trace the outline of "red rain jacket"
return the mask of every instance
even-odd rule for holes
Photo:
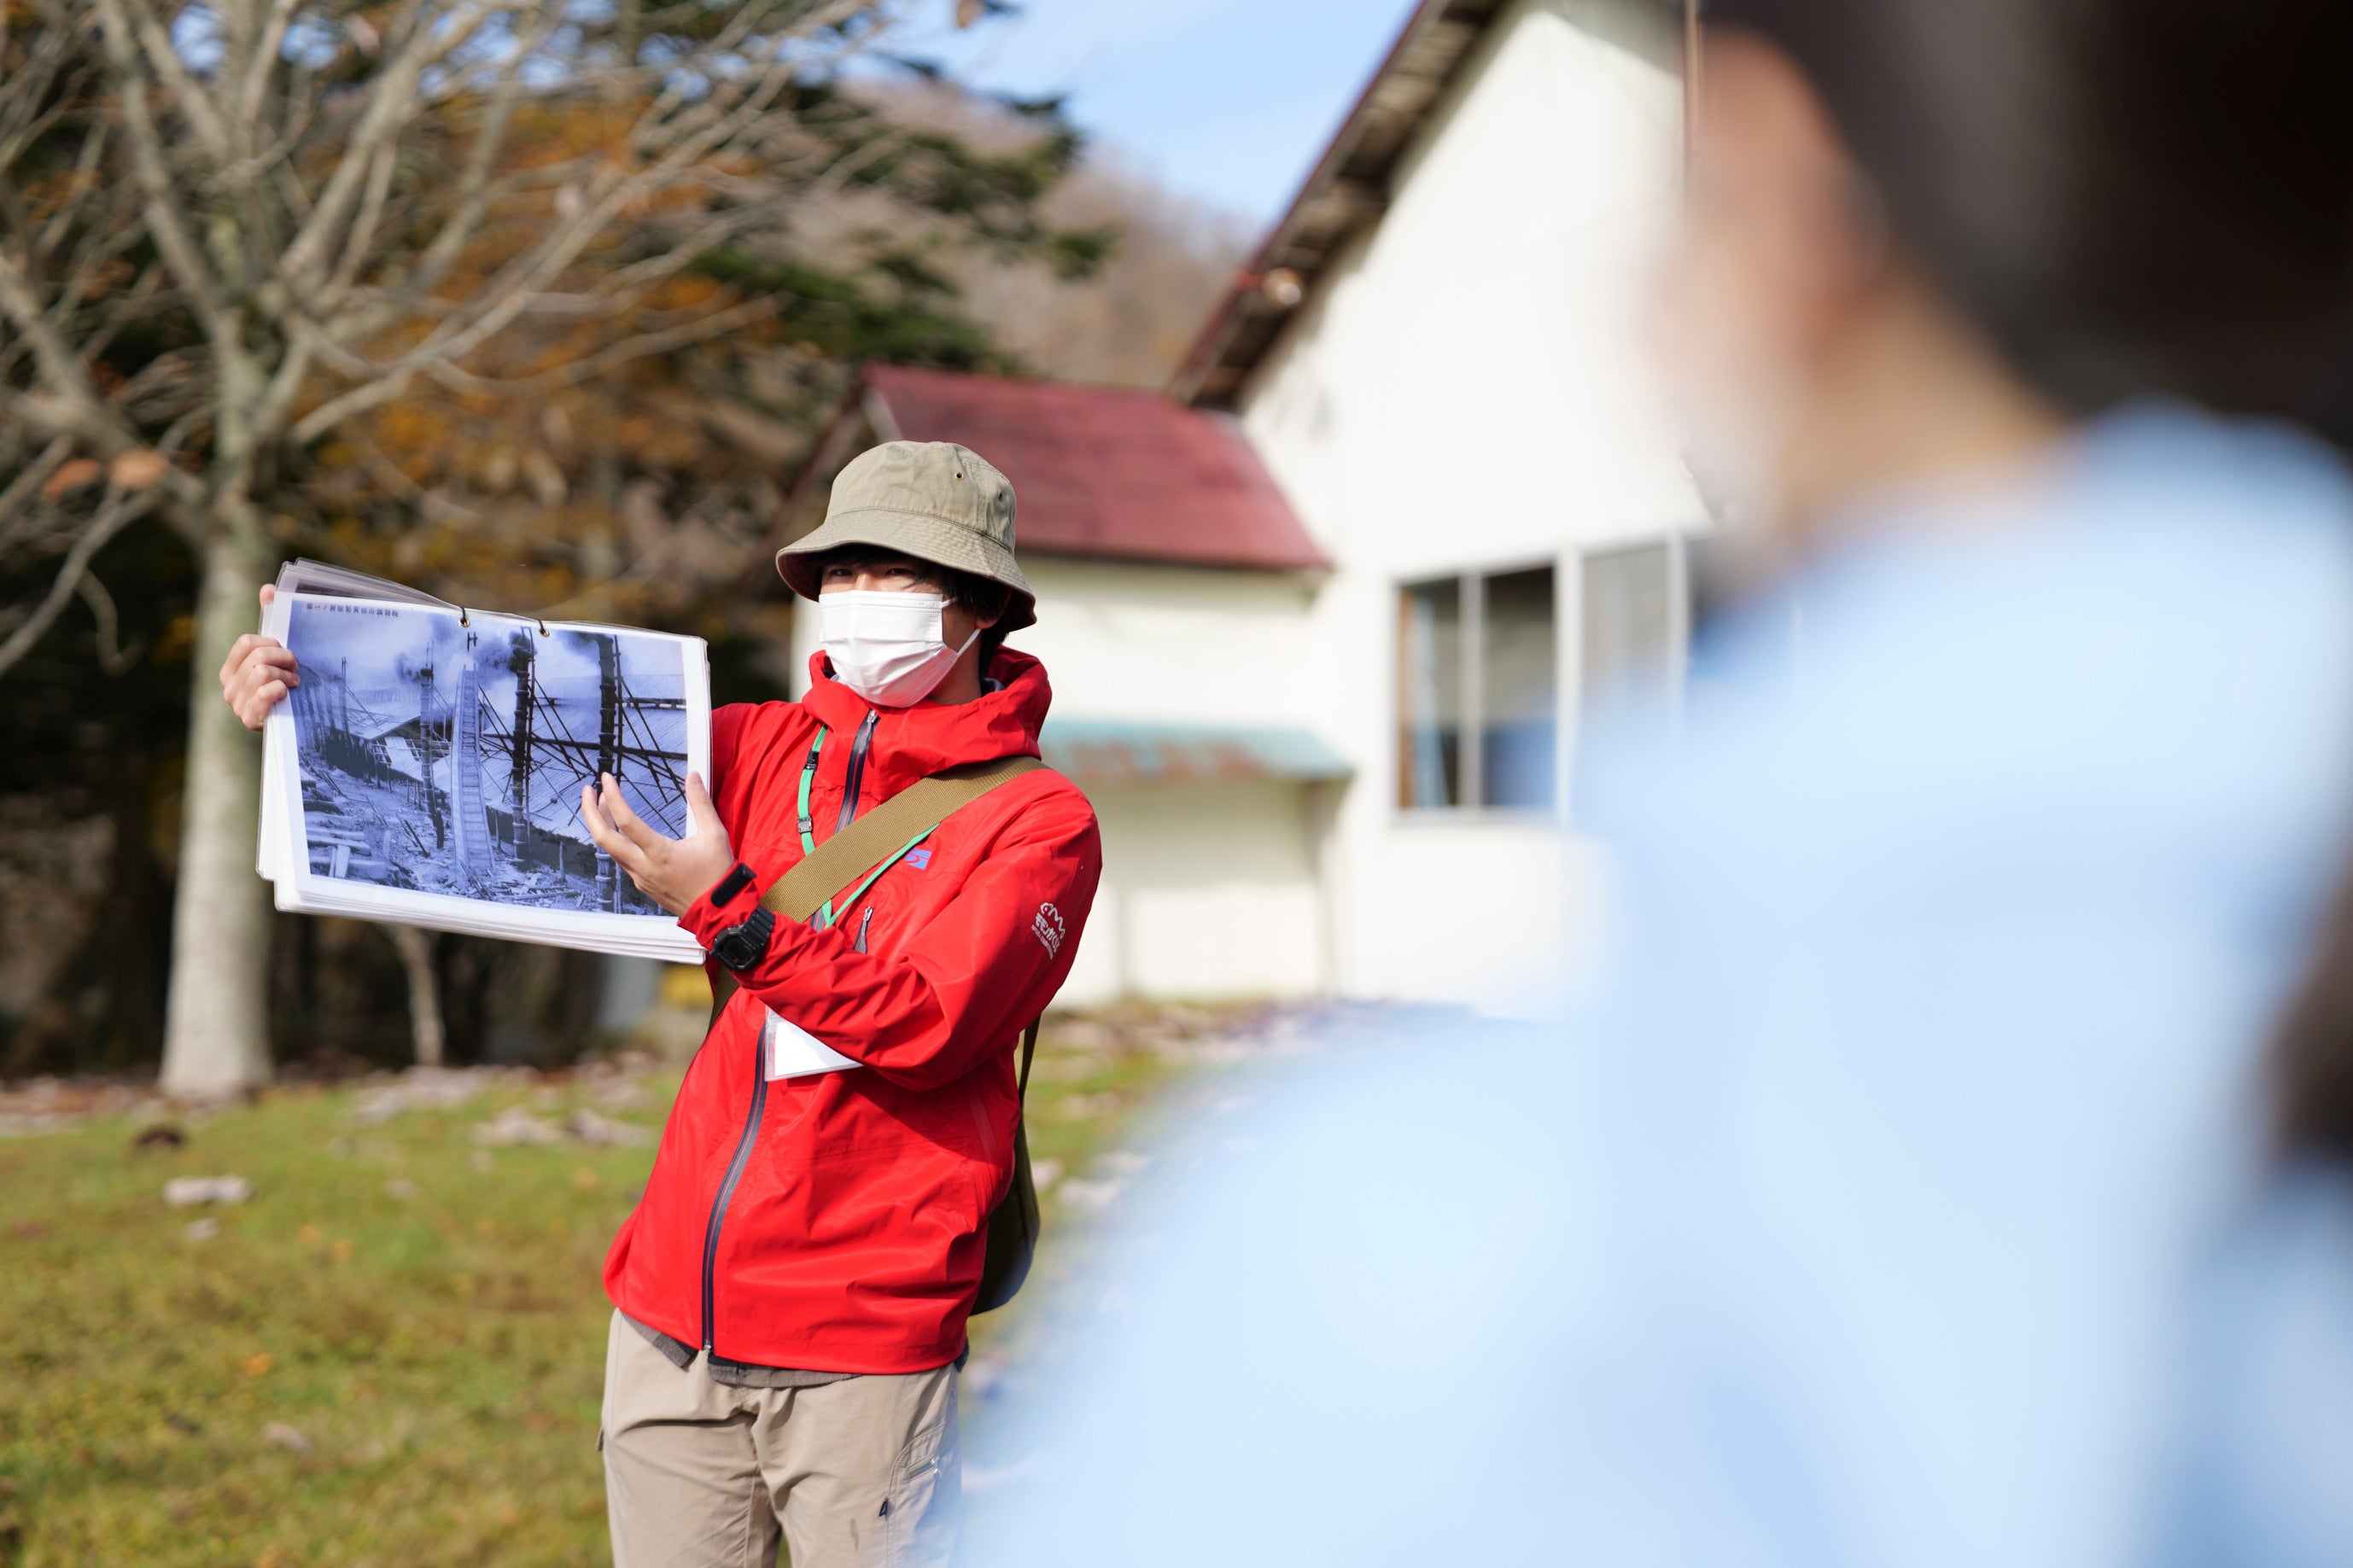
[[[747,973],[687,1071],[642,1198],[612,1245],[604,1273],[609,1297],[624,1313],[723,1360],[806,1370],[902,1373],[935,1368],[959,1357],[984,1259],[986,1217],[1009,1185],[1016,1114],[1015,1044],[1067,977],[1101,872],[1100,837],[1088,799],[1068,780],[1044,769],[1015,778],[949,817],[922,847],[890,868],[827,931],[779,919],[765,959]],[[801,702],[723,707],[712,715],[712,797],[737,858],[755,870],[762,892],[802,857],[796,805],[800,775],[820,723],[828,730],[811,797],[817,841],[839,830],[847,795],[860,813],[947,765],[1036,753],[1051,690],[1037,659],[999,649],[989,668],[1003,688],[967,704],[879,710],[831,679],[822,654],[812,659],[813,689]],[[764,1005],[862,1065],[858,1068],[764,1082],[760,1038]],[[705,945],[756,907],[748,892],[715,910],[705,897],[679,918]]]

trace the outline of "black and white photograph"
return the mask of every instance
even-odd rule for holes
[[[427,606],[300,596],[290,605],[287,639],[301,678],[290,700],[301,806],[296,854],[313,878],[487,901],[511,909],[668,917],[594,847],[579,816],[581,788],[609,773],[633,811],[664,834],[681,837],[690,827],[682,784],[691,765],[689,661],[685,641],[670,636],[529,622]]]

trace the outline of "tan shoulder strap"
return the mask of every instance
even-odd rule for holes
[[[948,768],[918,781],[881,804],[822,843],[778,879],[763,897],[761,906],[781,916],[804,922],[831,898],[909,841],[998,785],[1046,765],[1034,756],[1018,756]]]
[[[1018,756],[948,768],[916,782],[823,842],[770,887],[760,906],[784,917],[804,922],[827,900],[915,837],[998,785],[1046,765],[1035,756]],[[714,1026],[738,985],[733,976],[716,966],[711,1024]]]

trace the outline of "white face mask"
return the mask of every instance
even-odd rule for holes
[[[840,590],[825,593],[818,601],[819,643],[833,666],[835,679],[871,704],[895,708],[913,706],[933,692],[981,633],[977,626],[962,647],[950,647],[944,641],[943,615],[948,601],[944,595],[916,591],[889,592]]]

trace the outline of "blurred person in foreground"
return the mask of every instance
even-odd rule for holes
[[[1712,637],[1716,687],[1678,735],[1625,733],[1599,749],[1579,814],[1622,849],[1627,961],[1608,1003],[1519,1044],[1410,1040],[1389,1059],[1329,1061],[1196,1142],[1206,1151],[1135,1218],[1149,1240],[1107,1295],[1103,1325],[1023,1416],[1029,1456],[977,1536],[987,1564],[1507,1563],[2000,1566],[2353,1563],[2353,924],[2312,963],[2353,805],[2353,12],[2337,0],[1718,0],[1709,9],[1686,233],[1662,287],[1664,355],[1691,419],[1694,457],[1769,568]]]

